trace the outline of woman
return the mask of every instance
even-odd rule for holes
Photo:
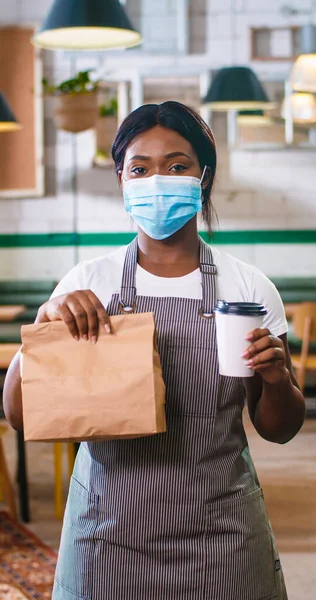
[[[77,266],[58,285],[52,299],[39,309],[37,323],[63,319],[73,337],[96,343],[100,325],[111,335],[109,316],[124,312],[154,312],[166,391],[167,433],[144,439],[81,444],[69,492],[53,595],[54,600],[176,600],[248,600],[287,599],[280,563],[242,423],[242,412],[246,395],[250,417],[259,435],[272,442],[286,443],[299,431],[304,419],[304,400],[293,375],[286,336],[287,327],[283,307],[276,289],[260,271],[202,242],[197,233],[197,214],[201,210],[207,226],[211,225],[211,193],[216,170],[216,150],[212,131],[194,111],[174,101],[158,105],[146,105],[133,112],[122,124],[113,145],[113,158],[127,209],[138,226],[138,238],[128,247]],[[265,304],[268,312],[263,328],[249,332],[249,347],[244,357],[256,376],[243,380],[219,376],[213,309],[218,297],[230,301],[252,301]],[[9,370],[5,390],[5,406],[7,417],[15,428],[22,428],[20,379],[17,357]]]

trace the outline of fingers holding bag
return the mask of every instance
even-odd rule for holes
[[[78,341],[81,339],[90,340],[93,344],[97,342],[100,325],[107,333],[111,333],[111,327],[109,317],[103,305],[94,293],[90,290],[78,290],[73,292],[59,296],[48,301],[40,307],[35,323],[41,323],[55,321],[63,321],[67,326],[72,337]]]

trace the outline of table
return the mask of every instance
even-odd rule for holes
[[[7,343],[1,343],[0,346],[0,370],[7,370],[10,364],[16,353],[17,353],[21,346],[21,344]]]
[[[15,319],[26,311],[26,307],[21,305],[14,305],[8,306],[0,305],[0,322],[10,322],[15,320]]]

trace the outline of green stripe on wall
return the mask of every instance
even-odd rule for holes
[[[77,245],[82,246],[119,246],[128,244],[135,237],[135,233],[121,232],[113,233],[82,233],[78,234],[68,233],[38,234],[0,234],[0,248],[27,248],[64,247]],[[218,231],[213,234],[211,238],[212,243],[217,244],[235,245],[236,244],[307,244],[316,243],[316,230],[248,230],[246,231]],[[206,241],[210,241],[208,233],[202,232],[201,235]]]

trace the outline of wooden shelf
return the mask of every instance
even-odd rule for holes
[[[283,27],[253,27],[250,29],[251,41],[251,60],[256,61],[289,61],[294,62],[299,55],[300,41],[300,26],[287,26]],[[288,52],[284,51],[279,54],[276,48],[282,46],[285,48],[286,43],[288,46]]]

